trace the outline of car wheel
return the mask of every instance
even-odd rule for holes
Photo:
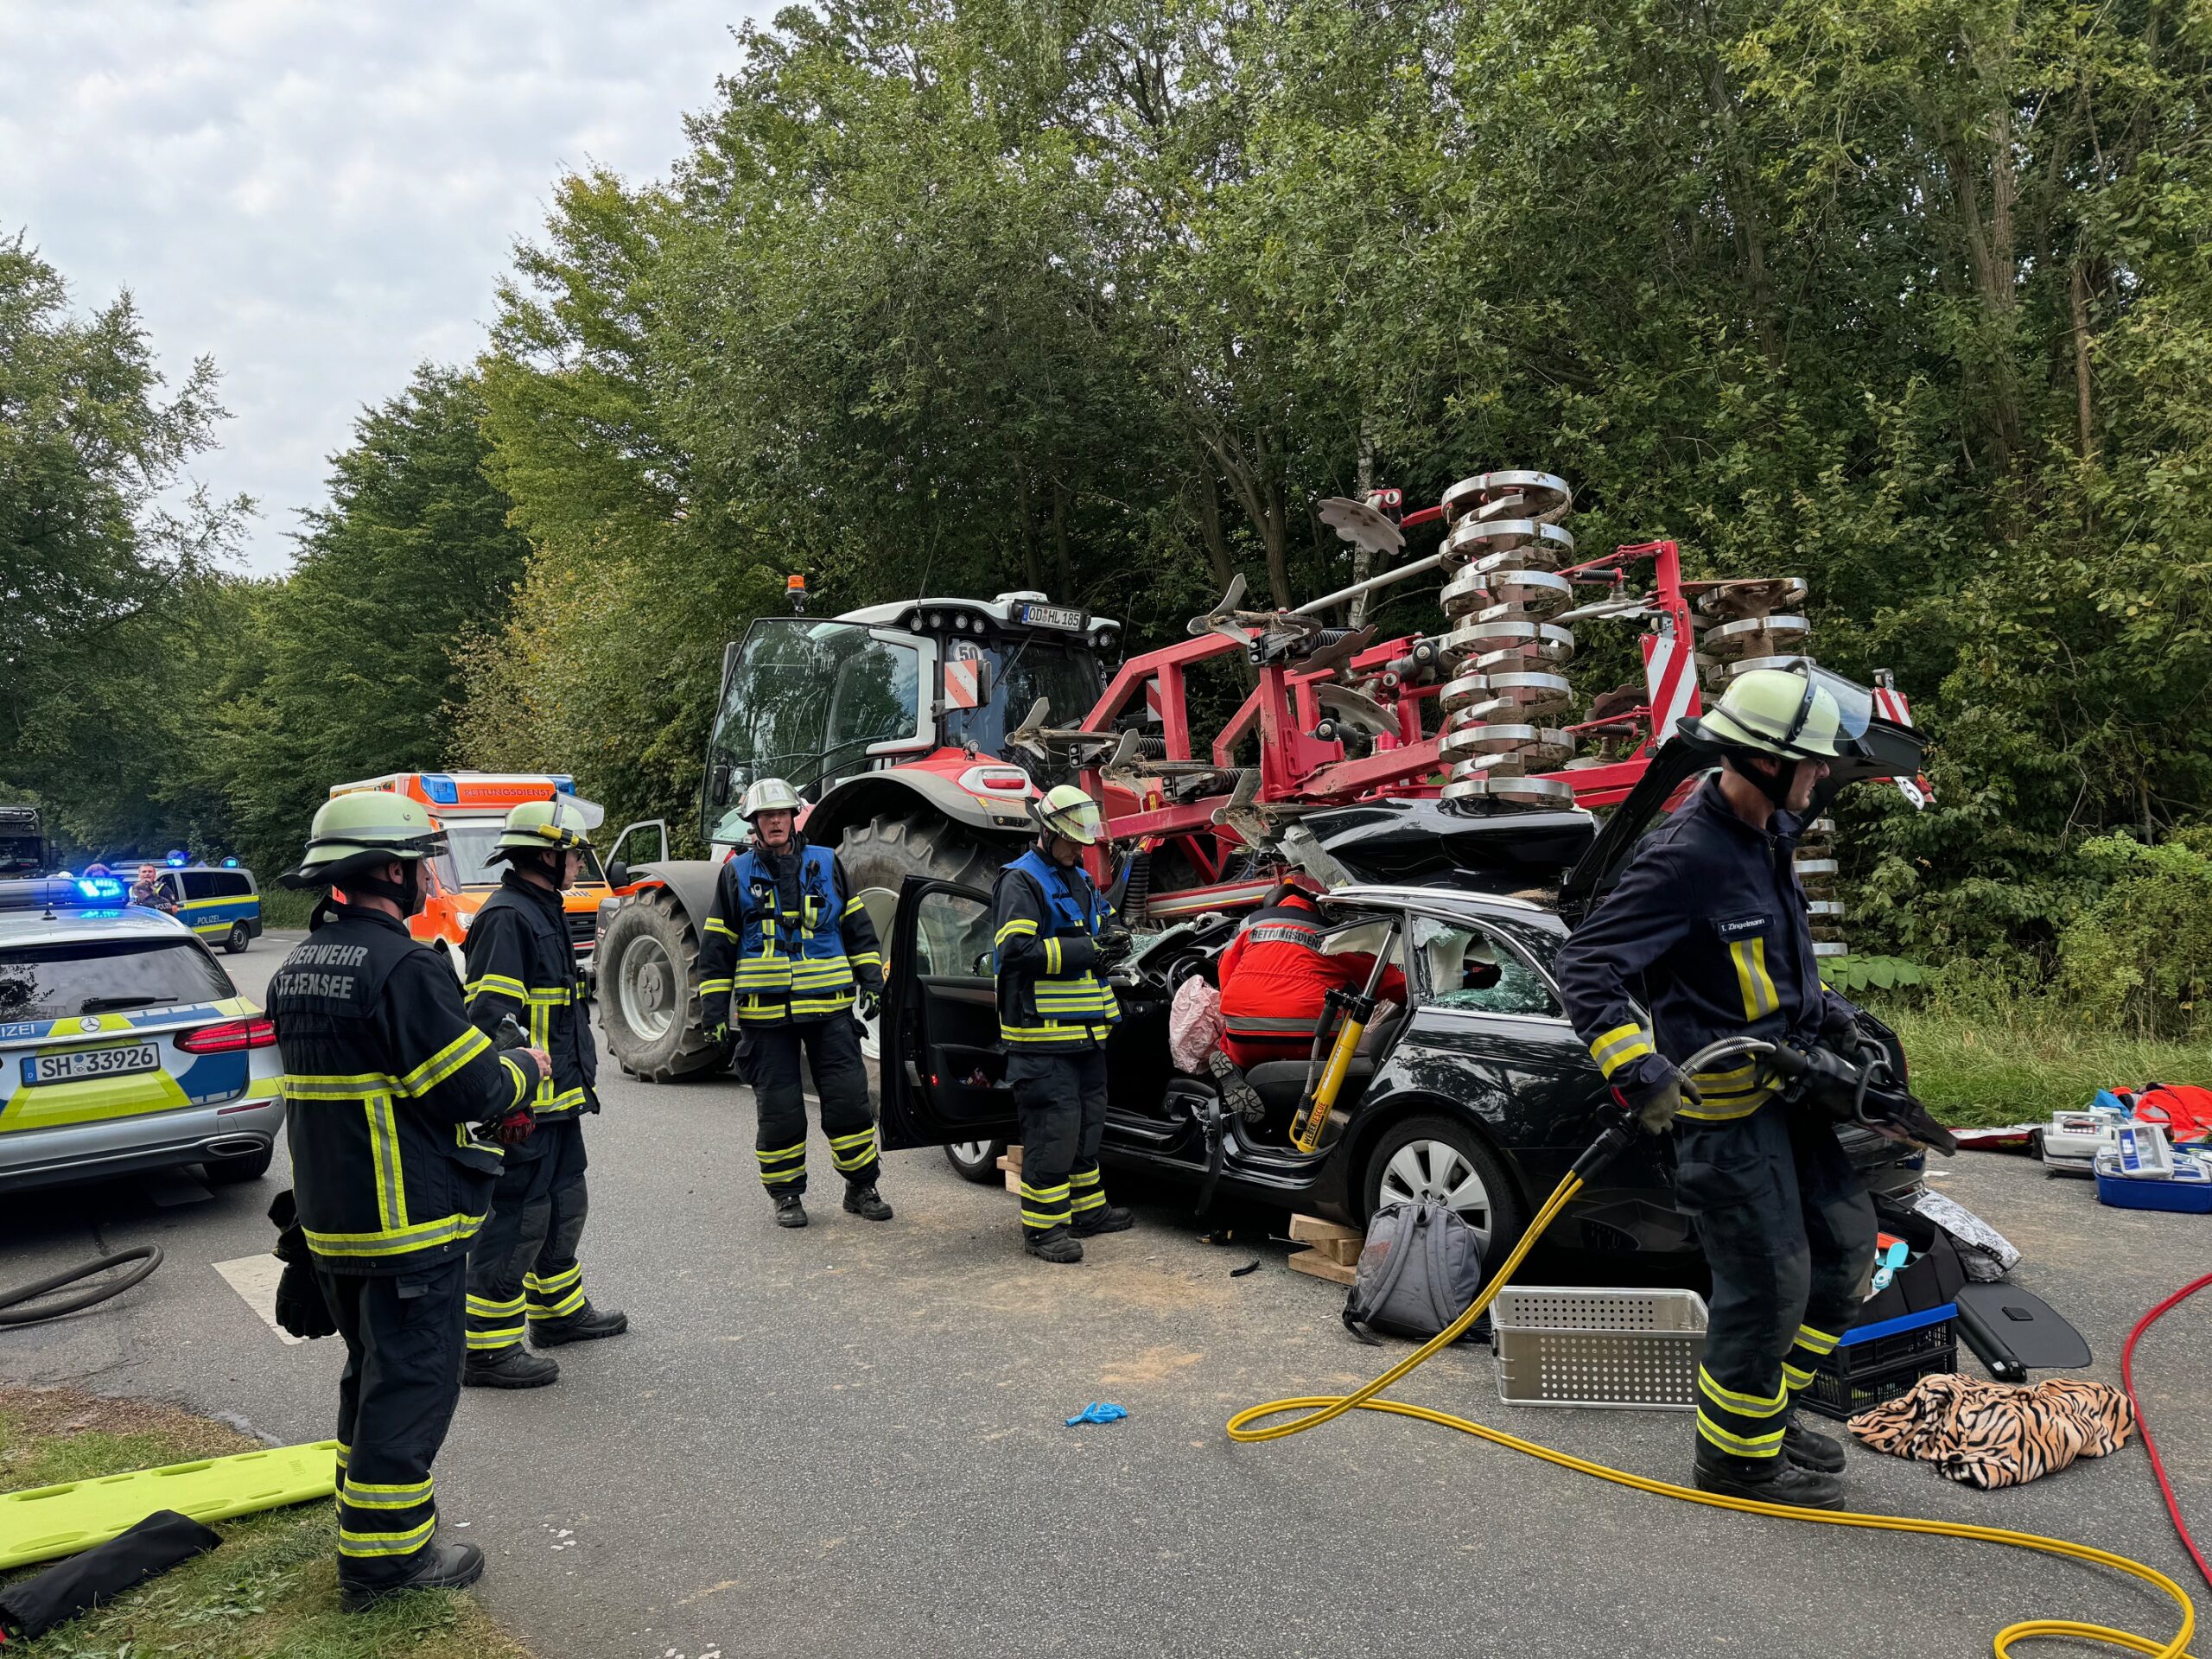
[[[1500,1159],[1468,1126],[1447,1117],[1423,1116],[1405,1120],[1387,1129],[1368,1160],[1361,1187],[1363,1223],[1384,1204],[1435,1198],[1448,1204],[1475,1230],[1486,1264],[1498,1261],[1526,1227],[1527,1215],[1510,1175]]]
[[[242,921],[233,925],[225,938],[224,946],[226,952],[232,954],[243,953],[248,947],[251,937],[247,925]]]
[[[260,1179],[268,1173],[273,1159],[273,1143],[254,1153],[225,1157],[209,1157],[201,1165],[209,1185],[226,1185],[241,1184]]]
[[[997,1168],[997,1160],[1006,1154],[1007,1143],[1002,1141],[979,1141],[946,1145],[944,1148],[946,1157],[952,1168],[965,1179],[980,1185],[1000,1180],[1002,1173]]]

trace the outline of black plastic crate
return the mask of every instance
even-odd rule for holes
[[[1958,1369],[1955,1321],[1946,1319],[1916,1329],[1838,1348],[1815,1366],[1814,1377],[1799,1395],[1800,1405],[1839,1421],[1907,1393],[1923,1376],[1949,1372]]]

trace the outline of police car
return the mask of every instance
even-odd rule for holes
[[[124,906],[119,878],[60,878],[0,882],[0,1192],[199,1164],[212,1183],[251,1181],[266,1173],[283,1116],[273,1026],[257,1004],[242,996],[207,946],[182,923],[153,910]]]

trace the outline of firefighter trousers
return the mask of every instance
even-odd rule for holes
[[[466,1262],[457,1255],[425,1269],[393,1274],[337,1274],[318,1258],[316,1274],[348,1354],[340,1380],[337,1511],[340,1580],[344,1585],[374,1588],[407,1577],[436,1526],[431,1466],[448,1432],[460,1390],[463,1350]]]
[[[518,1160],[511,1148],[494,1191],[490,1213],[471,1245],[467,1277],[467,1345],[471,1356],[488,1359],[524,1340],[526,1325],[525,1276],[537,1272],[546,1245],[552,1221],[552,1181],[560,1162],[549,1146],[533,1147],[547,1130],[542,1127],[531,1136],[535,1155]]]
[[[543,1161],[550,1169],[545,1179],[549,1209],[543,1245],[523,1274],[527,1318],[532,1326],[568,1319],[583,1310],[588,1301],[581,1280],[578,1250],[588,1210],[586,1173],[588,1160],[581,1120],[572,1116],[538,1126],[532,1137],[550,1137]]]
[[[844,1013],[823,1019],[749,1027],[750,1077],[757,1108],[756,1153],[764,1188],[772,1196],[805,1192],[807,1122],[801,1072],[802,1057],[811,1073],[834,1166],[852,1187],[871,1186],[880,1172],[876,1128],[855,1020]]]
[[[1827,1121],[1809,1109],[1770,1101],[1745,1118],[1709,1124],[1676,1120],[1677,1205],[1693,1218],[1713,1280],[1707,1344],[1698,1381],[1696,1457],[1700,1465],[1757,1478],[1775,1471],[1796,1397],[1855,1319],[1875,1246],[1874,1206]]]
[[[1085,1216],[1106,1206],[1099,1165],[1108,1098],[1108,1067],[1103,1048],[1042,1054],[1014,1053],[1007,1060],[1007,1080],[1014,1095],[1020,1118],[1023,1153],[1020,1177],[1021,1219],[1024,1229],[1033,1234],[1081,1223]]]

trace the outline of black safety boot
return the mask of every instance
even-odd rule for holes
[[[1077,1237],[1082,1238],[1128,1230],[1134,1227],[1135,1219],[1132,1211],[1125,1207],[1107,1205],[1084,1213],[1075,1220],[1070,1230]]]
[[[873,1184],[862,1186],[848,1185],[842,1205],[846,1212],[875,1221],[887,1221],[893,1217],[893,1210],[880,1196]]]
[[[340,1584],[340,1606],[347,1613],[362,1612],[391,1596],[414,1590],[448,1590],[463,1588],[479,1580],[484,1567],[484,1554],[477,1546],[463,1542],[433,1541],[420,1552],[414,1569],[403,1580],[372,1585]]]
[[[1845,1446],[1838,1440],[1793,1421],[1786,1430],[1782,1449],[1784,1459],[1801,1469],[1825,1474],[1840,1474],[1847,1465]]]
[[[1753,1476],[1700,1463],[1695,1466],[1694,1484],[1698,1491],[1765,1503],[1815,1510],[1841,1510],[1844,1506],[1844,1483],[1834,1474],[1803,1469],[1779,1458],[1774,1459],[1771,1475]]]
[[[587,1301],[575,1313],[556,1320],[531,1320],[529,1335],[533,1344],[543,1349],[573,1342],[604,1339],[623,1334],[628,1328],[626,1314],[619,1311],[599,1310]]]
[[[531,1353],[519,1343],[489,1352],[470,1352],[466,1360],[462,1377],[463,1387],[525,1389],[550,1385],[558,1378],[559,1368],[556,1361]]]
[[[1080,1263],[1084,1258],[1083,1246],[1072,1235],[1069,1228],[1063,1225],[1044,1230],[1025,1230],[1024,1246],[1027,1254],[1050,1262],[1063,1264]]]
[[[788,1228],[804,1228],[809,1223],[800,1194],[785,1192],[775,1198],[774,1220],[779,1226]]]

